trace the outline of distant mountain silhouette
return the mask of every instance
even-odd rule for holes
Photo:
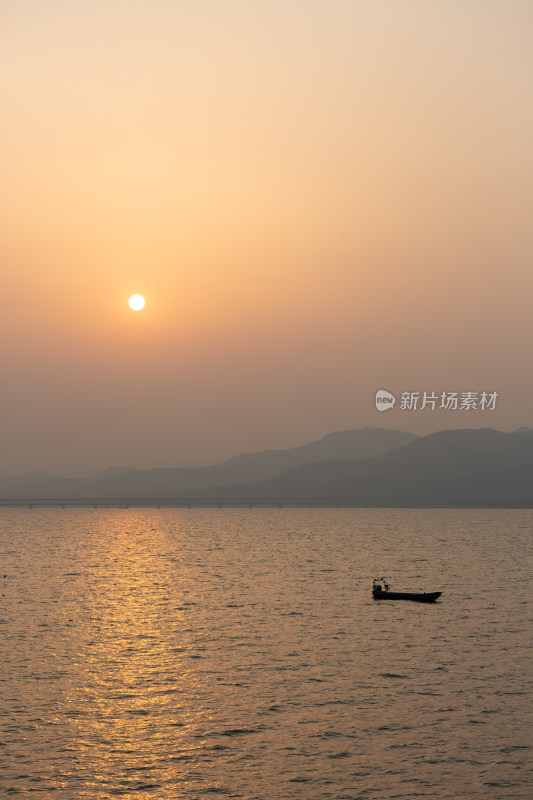
[[[92,498],[177,497],[214,484],[241,484],[273,477],[290,469],[313,462],[333,459],[345,461],[377,456],[416,439],[414,434],[382,428],[363,428],[331,433],[320,439],[301,446],[283,450],[270,450],[237,456],[225,462],[211,466],[188,468],[157,468],[145,470],[130,468],[113,467],[83,479],[67,478],[37,474],[27,475],[0,480],[0,498]]]
[[[137,472],[139,468],[133,467],[125,467],[118,466],[114,467],[110,467],[93,474],[83,479],[85,482],[96,483],[106,479],[109,477],[114,476],[119,474],[123,474],[131,472]]]
[[[533,506],[533,429],[522,429],[508,433],[487,429],[467,429],[442,431],[423,437],[391,430],[366,428],[330,434],[322,439],[297,448],[242,455],[212,467],[144,470],[115,468],[81,479],[35,474],[0,480],[0,498],[65,499],[158,498],[191,499],[214,498],[230,501],[234,499],[272,499],[382,507],[464,507]]]
[[[377,457],[348,462],[330,460],[306,464],[270,479],[241,485],[212,487],[196,492],[195,496],[258,498],[295,498],[334,502],[338,500],[360,506],[413,507],[438,506],[533,506],[533,430],[523,430],[507,433],[486,429],[463,429],[438,432],[418,439]]]

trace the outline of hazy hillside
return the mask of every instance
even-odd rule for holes
[[[396,506],[533,505],[533,431],[505,433],[488,429],[440,431],[421,438],[378,457],[352,462],[344,462],[331,460],[304,465],[271,479],[250,483],[245,486],[225,486],[211,487],[197,494],[225,497],[268,497],[337,500],[348,500],[357,505]]]
[[[533,430],[521,430],[505,433],[487,429],[441,431],[419,439],[412,435],[384,429],[364,429],[336,433],[298,448],[242,455],[222,464],[200,468],[133,470],[112,468],[83,480],[40,475],[29,475],[0,481],[0,497],[5,498],[163,498],[278,498],[342,502],[365,506],[533,506]]]
[[[351,460],[370,457],[382,454],[416,439],[413,434],[382,428],[365,428],[332,433],[319,440],[297,447],[284,450],[270,450],[256,453],[240,455],[226,462],[206,467],[184,468],[157,468],[148,470],[111,468],[84,479],[70,479],[40,475],[32,475],[0,480],[0,497],[86,498],[177,496],[216,484],[238,484],[273,477],[290,469],[307,463],[326,459]]]
[[[91,486],[82,480],[74,478],[67,478],[37,473],[0,479],[0,498],[62,498],[85,497],[91,496]]]

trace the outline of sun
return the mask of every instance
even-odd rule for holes
[[[134,294],[129,299],[129,305],[132,310],[139,311],[143,309],[145,305],[145,300],[143,296],[138,294]]]

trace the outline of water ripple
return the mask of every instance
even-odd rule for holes
[[[2,655],[1,691],[0,795],[35,795],[63,800],[182,798],[190,800],[216,795],[253,800],[379,800],[397,798],[499,800],[528,798],[532,779],[526,708],[531,701],[531,619],[520,570],[532,551],[533,511],[196,509],[106,510],[3,509],[0,513],[0,556],[4,578],[0,632]],[[395,585],[444,591],[439,607],[372,602],[368,586],[376,568],[391,575]]]

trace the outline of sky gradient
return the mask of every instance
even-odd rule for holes
[[[89,2],[0,1],[1,161],[0,256],[2,265],[0,475],[35,470],[82,474],[114,464],[150,467],[209,463],[241,452],[298,445],[335,430],[379,424],[423,434],[440,428],[533,426],[531,354],[533,131],[533,4],[524,1],[318,0],[174,0],[93,0]],[[375,411],[374,394],[381,387],[390,391],[499,392],[494,412]],[[143,312],[130,311],[127,298],[137,292],[147,299]]]

